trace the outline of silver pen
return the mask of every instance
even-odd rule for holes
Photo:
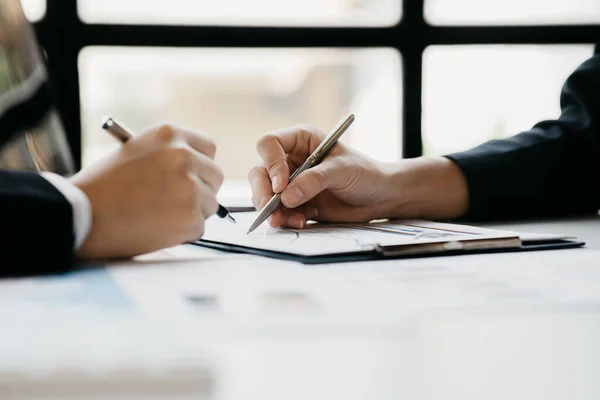
[[[108,132],[119,141],[124,144],[135,135],[123,125],[119,123],[113,118],[110,116],[105,116],[102,121],[102,128]],[[235,219],[231,215],[227,209],[223,206],[219,204],[218,210],[216,214],[221,218],[225,218],[231,222],[236,223]]]
[[[350,114],[335,127],[332,131],[314,151],[308,158],[290,177],[289,182],[295,179],[300,174],[306,170],[318,164],[328,153],[342,135],[355,120],[354,114]],[[263,208],[248,230],[247,235],[253,231],[259,226],[274,212],[281,202],[281,193],[276,193]]]

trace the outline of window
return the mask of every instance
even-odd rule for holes
[[[98,129],[99,118],[109,112],[137,130],[165,119],[212,133],[219,145],[218,158],[228,177],[241,177],[257,159],[253,148],[257,136],[269,130],[298,123],[310,123],[328,131],[346,112],[356,112],[357,120],[344,139],[374,157],[387,160],[460,150],[492,138],[511,135],[530,128],[538,120],[557,116],[560,85],[576,65],[591,55],[592,44],[600,37],[600,2],[594,0],[307,0],[298,2],[267,0],[145,0],[22,0],[27,8],[43,7],[27,13],[36,23],[36,28],[47,53],[61,112],[75,157],[86,164],[115,144]]]
[[[250,168],[260,161],[254,148],[257,138],[271,130],[301,123],[309,123],[325,130],[331,130],[345,114],[352,112],[359,116],[342,140],[378,158],[396,160],[401,157],[400,126],[400,90],[401,67],[397,51],[389,48],[369,49],[246,49],[236,48],[200,49],[97,47],[83,49],[79,61],[82,106],[83,164],[88,164],[118,144],[108,135],[98,135],[100,118],[109,112],[136,131],[165,120],[211,133],[218,145],[217,159],[227,178],[245,178]]]
[[[287,26],[390,26],[399,22],[401,10],[401,0],[314,0],[292,1],[270,0],[168,0],[145,0],[142,7],[139,0],[78,0],[79,14],[84,22],[91,23],[125,23],[148,24],[216,25]]]
[[[46,0],[21,0],[24,12],[28,20],[33,22],[41,20],[44,16],[46,11]]]
[[[560,115],[559,98],[562,85],[575,68],[592,54],[593,48],[588,45],[547,45],[541,46],[519,45],[495,45],[491,46],[432,46],[426,50],[424,58],[423,105],[423,150],[426,155],[441,155],[466,149],[491,139],[504,138],[528,129],[539,121],[556,118]]]
[[[553,24],[586,23],[592,24],[600,22],[600,2],[595,0],[461,0],[426,0],[425,7],[426,20],[436,25],[480,25],[484,24],[497,25],[509,25],[532,24],[536,25]]]

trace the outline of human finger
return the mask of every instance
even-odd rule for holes
[[[300,125],[283,129],[265,134],[257,141],[257,150],[265,165],[271,179],[273,192],[278,193],[284,190],[288,183],[290,174],[291,173],[287,155],[293,152],[296,158],[306,159],[310,153],[311,147],[316,147],[322,139],[320,134],[315,128],[303,125]]]
[[[271,183],[271,188],[273,192],[278,193],[282,191],[286,186],[289,179],[290,173],[287,161],[286,152],[283,146],[279,140],[279,136],[275,134],[267,134],[260,138],[257,144],[257,150],[264,163],[266,172],[267,172]]]
[[[280,207],[272,214],[269,220],[270,226],[275,227],[285,227],[297,229],[303,229],[306,225],[307,219],[305,215],[301,212],[297,210],[292,210]]]
[[[259,210],[263,208],[273,195],[272,187],[270,178],[265,166],[261,164],[251,169],[248,175],[248,180],[250,184],[252,193],[252,201],[254,206]]]
[[[217,193],[223,183],[224,177],[222,170],[209,156],[191,149],[191,170],[203,181],[210,187],[215,194]]]
[[[194,130],[177,126],[169,123],[164,123],[155,128],[156,130],[156,135],[159,140],[163,142],[171,142],[182,138],[193,149],[207,156],[212,159],[214,159],[216,152],[216,145],[213,139],[207,134]]]
[[[304,216],[307,222],[311,220],[313,220],[313,221],[317,219],[320,213],[318,208],[314,206],[309,203],[310,204],[305,204],[301,206],[294,209],[295,212],[300,213]]]
[[[329,187],[331,180],[331,175],[335,170],[330,167],[331,163],[325,162],[303,172],[287,186],[282,195],[282,203],[287,208],[293,209],[311,200]]]
[[[272,190],[270,179],[267,171],[264,165],[261,164],[253,168],[250,172],[248,178],[251,186],[252,194],[252,200],[253,204],[258,210],[262,210],[264,207],[270,200],[274,194]],[[276,228],[285,225],[290,217],[290,213],[287,213],[280,207],[271,214],[268,219],[269,225]]]
[[[201,179],[196,180],[197,200],[197,206],[202,218],[207,218],[217,212],[219,205],[216,198],[215,192]]]

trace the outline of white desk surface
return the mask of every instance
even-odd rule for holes
[[[587,248],[600,249],[600,215],[590,216],[568,218],[556,219],[545,221],[540,220],[522,221],[515,223],[501,223],[497,222],[487,223],[481,223],[476,225],[498,229],[505,229],[521,231],[527,231],[543,233],[562,233],[575,236],[587,243]]]
[[[600,399],[600,230],[600,216],[544,222],[496,223],[481,225],[519,231],[571,234],[588,243],[584,249],[391,261],[309,267],[291,263],[185,247],[186,259],[155,261],[148,259],[110,268],[85,270],[57,278],[0,281],[0,399],[118,399],[328,399],[529,399]]]

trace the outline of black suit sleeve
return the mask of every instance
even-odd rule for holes
[[[71,266],[74,240],[72,208],[67,199],[51,184],[42,177],[31,172],[0,171],[0,276],[11,276],[52,273],[66,270]]]
[[[531,130],[504,140],[494,140],[468,151],[447,156],[461,168],[468,183],[470,198],[470,208],[465,218],[470,220],[550,216],[596,212],[600,207],[600,56],[597,48],[595,56],[584,63],[569,77],[563,88],[561,96],[561,115],[558,119],[539,123]]]

